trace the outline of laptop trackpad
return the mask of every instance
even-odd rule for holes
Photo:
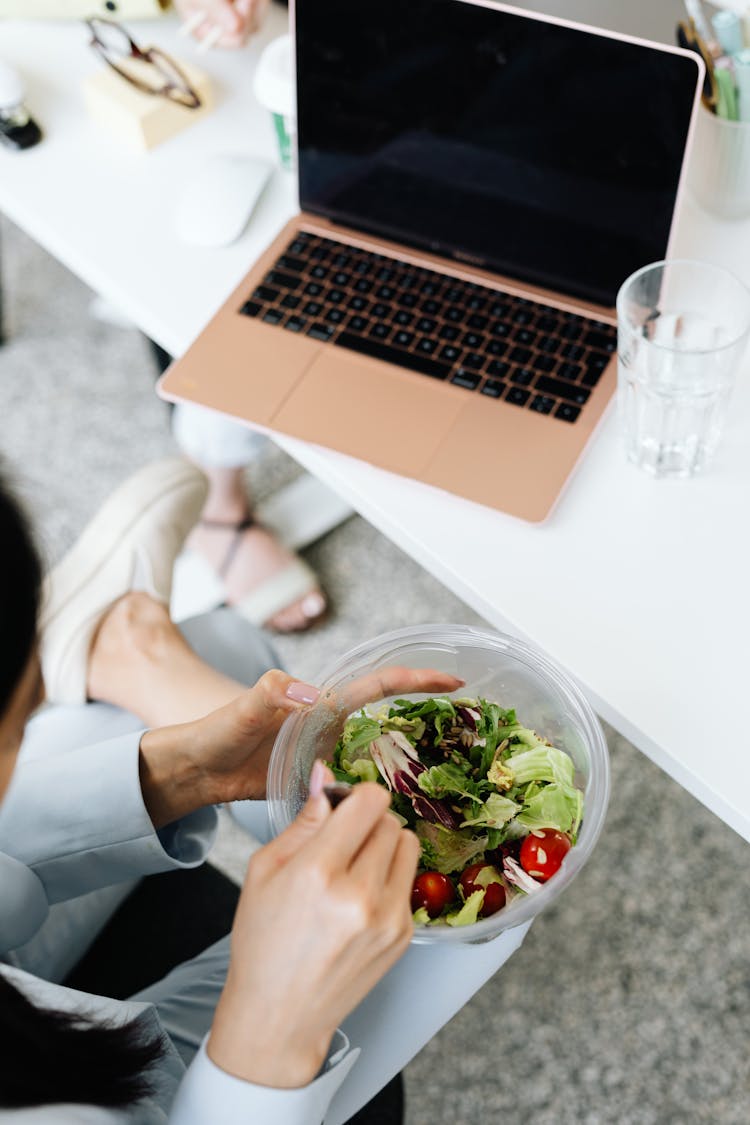
[[[382,362],[359,356],[343,348],[324,347],[270,423],[274,429],[371,461],[396,473],[417,474],[429,461],[460,411],[462,403],[452,390],[421,375],[400,371]]]

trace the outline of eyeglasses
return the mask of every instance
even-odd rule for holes
[[[156,47],[140,48],[121,25],[113,21],[99,18],[92,18],[85,21],[92,35],[90,45],[119,75],[144,93],[165,97],[187,108],[194,109],[201,105],[201,100],[178,65],[166,54]]]

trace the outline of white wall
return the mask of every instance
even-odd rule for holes
[[[678,20],[685,18],[685,8],[682,0],[507,0],[516,6],[625,33],[675,44],[675,28]]]

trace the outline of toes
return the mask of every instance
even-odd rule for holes
[[[315,590],[310,592],[296,602],[281,611],[264,623],[266,627],[279,632],[290,632],[301,631],[311,626],[322,616],[327,607],[326,599],[320,590]]]

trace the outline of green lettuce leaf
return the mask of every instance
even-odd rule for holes
[[[413,921],[415,926],[425,926],[430,924],[430,915],[425,907],[420,907],[413,915]]]
[[[484,888],[473,892],[466,900],[463,905],[459,910],[449,913],[445,918],[446,923],[451,926],[460,926],[474,924],[478,919],[478,915],[484,902],[485,892]]]
[[[357,714],[350,716],[345,722],[341,740],[342,750],[350,760],[355,756],[354,752],[368,746],[381,732],[380,723],[363,710]],[[359,758],[363,755],[355,755]]]
[[[555,783],[564,786],[573,786],[574,766],[572,759],[565,753],[556,748],[539,742],[535,747],[507,757],[503,763],[504,768],[511,772],[514,785],[524,785],[533,781]]]
[[[462,822],[462,827],[475,826],[483,826],[489,829],[500,829],[520,811],[521,806],[498,793],[493,793],[480,806],[479,811]]]
[[[516,821],[530,831],[543,828],[553,828],[565,833],[575,832],[580,821],[582,806],[582,793],[573,787],[554,784],[549,784],[543,786],[525,801],[523,809]]]
[[[448,829],[441,825],[431,823],[417,818],[415,829],[422,848],[421,865],[428,870],[434,870],[446,874],[461,870],[483,854],[487,846],[487,836],[473,838],[472,832]]]
[[[359,780],[377,782],[380,780],[380,774],[374,761],[370,758],[358,758],[352,762],[342,757],[342,767],[350,775],[352,775]]]
[[[420,774],[417,780],[420,788],[428,796],[439,799],[451,794],[462,796],[471,799],[476,799],[480,793],[480,788],[477,783],[468,778],[465,771],[455,762],[448,762],[430,767]]]

